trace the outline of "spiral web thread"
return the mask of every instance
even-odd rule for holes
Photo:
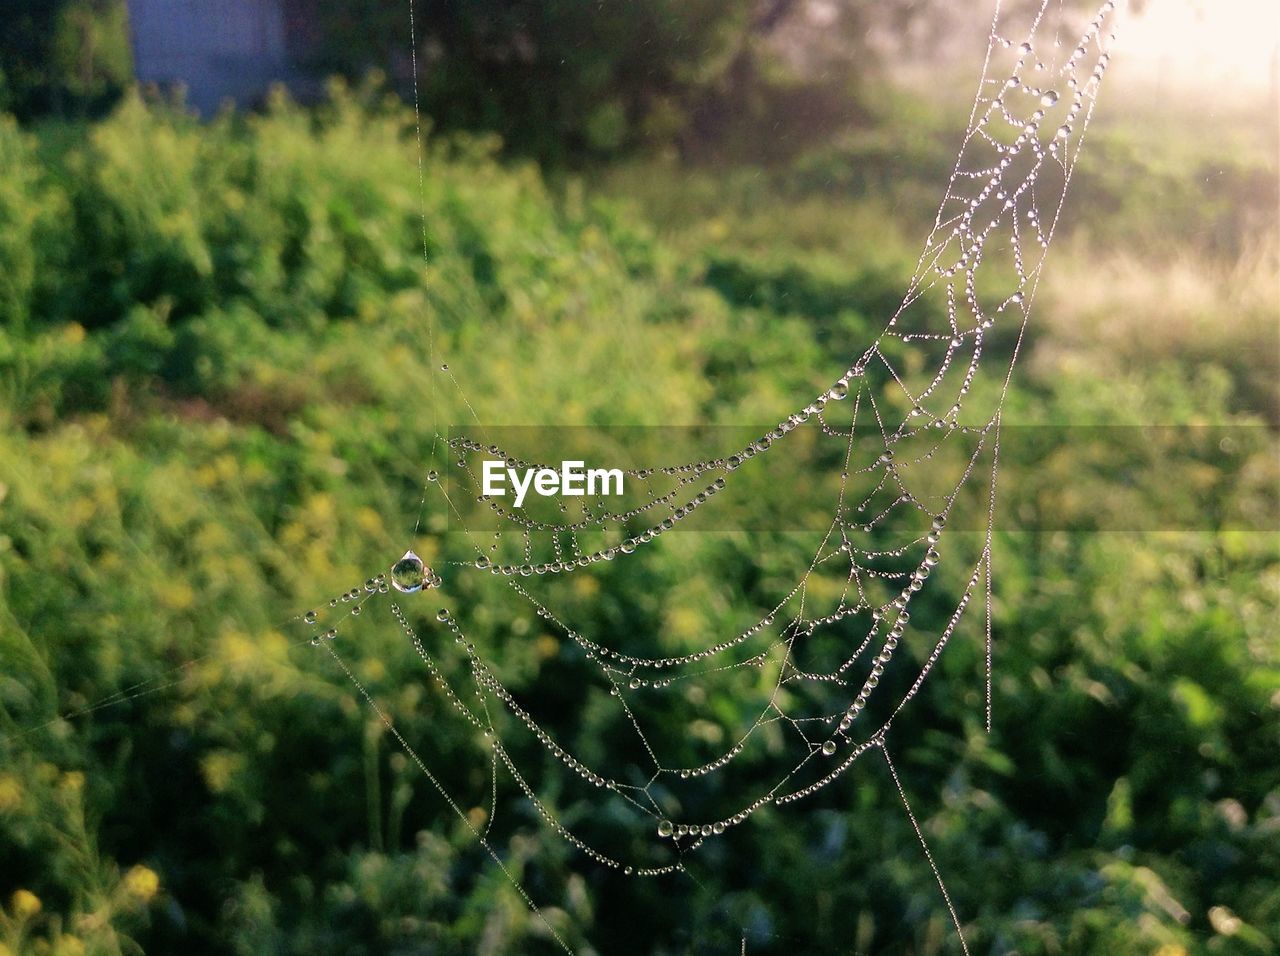
[[[539,721],[537,701],[523,700],[506,686],[494,661],[469,640],[455,614],[444,607],[425,625],[412,610],[413,595],[402,606],[385,598],[405,576],[382,572],[299,617],[328,654],[563,950],[572,951],[489,841],[493,813],[481,832],[347,664],[337,639],[366,611],[384,603],[456,714],[491,748],[493,807],[496,813],[499,769],[508,775],[554,833],[597,863],[631,877],[656,877],[684,871],[687,857],[768,806],[785,806],[819,793],[872,750],[881,754],[967,954],[961,923],[890,756],[886,740],[897,715],[918,695],[971,605],[984,606],[985,723],[991,729],[992,540],[1002,408],[1047,252],[1110,56],[1116,3],[1109,0],[1074,25],[1057,1],[1042,0],[1005,14],[997,1],[977,92],[955,165],[904,297],[879,334],[828,389],[737,450],[710,458],[626,470],[642,491],[632,506],[613,511],[605,500],[582,500],[573,513],[561,502],[559,520],[537,521],[488,501],[502,529],[494,536],[470,529],[459,504],[434,472],[428,474],[419,515],[436,495],[475,549],[474,562],[452,562],[445,573],[486,575],[512,590],[537,618],[577,646],[631,738],[615,768],[574,753]],[[690,652],[672,656],[630,646],[635,634],[586,634],[532,590],[539,583],[642,553],[683,522],[710,509],[738,476],[806,431],[832,447],[838,473],[828,522],[795,584],[751,622]],[[697,763],[675,764],[646,730],[646,712],[660,713],[671,696],[726,680],[758,713],[731,730],[731,743]],[[638,859],[601,847],[564,824],[517,757],[530,746],[598,793],[605,819],[653,836]],[[936,635],[911,628],[911,603],[924,594],[951,549],[962,590]],[[519,467],[530,464],[490,441],[453,373],[439,366],[477,423],[474,436],[436,437],[476,486],[475,454],[503,457]],[[736,803],[697,819],[669,812],[688,803],[678,792],[746,764],[749,779],[726,789]],[[200,658],[17,736],[175,685]],[[965,488],[984,479],[974,555],[951,535]],[[454,636],[471,692],[458,690],[425,627]],[[760,751],[779,749],[790,755],[763,783],[758,778]],[[409,591],[445,586],[444,574],[419,566]]]
[[[1065,14],[1045,0],[1020,25],[996,10],[979,87],[953,173],[903,299],[880,334],[830,387],[737,451],[718,457],[625,470],[643,492],[631,507],[613,511],[603,499],[583,499],[573,512],[561,502],[561,520],[536,521],[496,501],[487,503],[503,526],[492,541],[473,529],[434,471],[428,477],[423,504],[437,494],[475,547],[476,559],[449,572],[495,575],[588,660],[639,748],[619,769],[576,755],[539,721],[536,701],[520,700],[447,608],[435,620],[462,648],[473,693],[459,691],[411,614],[394,602],[390,612],[459,717],[480,732],[493,753],[494,792],[501,767],[555,833],[599,864],[637,878],[683,871],[685,857],[766,807],[800,801],[827,787],[872,750],[882,755],[965,948],[961,923],[903,790],[886,742],[895,717],[920,691],[972,603],[984,603],[986,725],[990,730],[992,529],[1003,404],[1045,258],[1109,59],[1116,3],[1104,2],[1080,32],[1070,31]],[[843,465],[829,523],[806,568],[784,598],[741,629],[690,653],[668,656],[631,647],[628,634],[587,635],[533,592],[536,582],[639,553],[715,500],[755,458],[777,450],[804,428],[837,445]],[[732,731],[732,743],[697,764],[673,765],[646,731],[641,711],[662,707],[662,695],[685,692],[690,684],[722,680],[748,668],[764,674],[767,690],[755,717]],[[647,825],[669,860],[628,859],[588,841],[564,824],[537,791],[506,742],[516,735],[536,744],[558,764]],[[962,596],[914,662],[897,651],[910,635],[910,608],[944,558],[949,522],[965,487],[984,473],[987,487],[976,557],[965,558]],[[668,817],[672,790],[731,769],[779,729],[793,758],[726,810],[704,819]],[[330,653],[459,816],[465,815],[347,667],[332,641],[371,598],[391,591],[385,574],[330,601],[342,620],[326,628],[315,611],[305,615]],[[518,467],[531,465],[485,437],[477,417],[475,434],[446,440],[467,478],[478,487],[474,456],[497,456]],[[481,833],[467,824],[538,916],[542,914]],[[809,661],[809,649],[830,637],[839,653],[822,667]],[[898,676],[896,698],[884,704],[875,692],[892,670]],[[946,325],[940,328],[925,301],[945,304]],[[441,586],[442,575],[425,568],[422,589]],[[470,410],[461,385],[445,365],[440,367]],[[949,472],[931,465],[945,458],[961,466]]]

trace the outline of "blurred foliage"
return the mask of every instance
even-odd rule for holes
[[[273,0],[284,21],[292,75],[309,96],[320,76],[336,74],[359,83],[371,72],[388,73],[401,97],[418,102],[438,129],[499,133],[511,151],[554,165],[576,165],[629,153],[677,150],[686,158],[786,161],[849,127],[862,127],[887,112],[875,93],[903,54],[928,64],[932,75],[960,24],[972,23],[973,0],[961,4],[932,0],[880,0],[876,3],[811,4],[798,0],[651,0],[617,5],[568,0],[434,0],[415,12],[406,0],[334,0],[321,4]],[[0,0],[0,108],[24,118],[99,115],[117,100],[133,77],[126,0]],[[248,39],[226,36],[240,56],[253,55]],[[1087,10],[1087,0],[1065,0],[1066,10]],[[174,40],[179,74],[183,40]],[[226,50],[188,55],[224,55]]]
[[[0,110],[28,118],[52,113],[67,114],[98,113],[112,104],[132,77],[132,62],[126,23],[127,19],[125,0],[0,0],[0,21],[5,27],[0,33]]]
[[[444,129],[498,130],[511,148],[547,162],[606,156],[636,149],[677,146],[686,153],[727,152],[760,158],[793,155],[833,129],[866,116],[863,88],[880,66],[874,31],[890,26],[901,32],[943,6],[933,0],[831,5],[819,37],[805,37],[805,56],[796,56],[795,30],[808,30],[809,8],[796,0],[664,0],[616,5],[556,0],[483,1],[445,0],[425,5],[414,20],[419,92],[426,111]],[[400,0],[349,0],[324,6],[316,27],[315,60],[352,78],[390,63],[398,85],[408,94],[413,82],[413,60],[407,56],[408,7]]]
[[[942,149],[910,132],[874,131],[779,171],[707,175],[655,162],[552,186],[532,165],[500,161],[491,138],[431,139],[419,196],[409,114],[375,90],[334,87],[331,102],[308,113],[278,97],[259,115],[197,123],[129,96],[110,118],[75,133],[0,127],[0,943],[12,952],[549,953],[546,932],[293,616],[398,556],[417,517],[435,427],[469,416],[456,391],[434,383],[443,358],[484,422],[584,424],[769,421],[831,378],[880,320],[915,264],[916,223],[891,211],[938,184]],[[1139,190],[1121,215],[1091,206],[1077,217],[1118,231],[1108,241],[1068,235],[1005,417],[1012,423],[1119,425],[1202,422],[1231,427],[1239,445],[1228,454],[1169,440],[1134,454],[1124,429],[1104,430],[1081,460],[1015,442],[1000,469],[1013,514],[1036,529],[997,536],[995,733],[982,731],[981,636],[972,620],[893,733],[898,765],[976,953],[1268,953],[1280,946],[1280,550],[1275,532],[1274,350],[1222,344],[1269,341],[1276,254],[1253,237],[1235,265],[1227,242],[1177,258],[1135,259],[1133,239],[1169,213],[1162,198]],[[636,882],[594,866],[551,836],[505,775],[491,807],[488,746],[457,719],[386,611],[375,603],[339,643],[354,670],[478,826],[493,820],[492,843],[574,948],[610,953],[835,952],[940,953],[958,949],[934,882],[883,766],[871,758],[807,805],[766,811],[689,862],[692,878]],[[586,633],[623,633],[670,650],[731,625],[797,572],[808,542],[792,534],[686,536],[547,587]],[[445,597],[501,674],[571,749],[602,760],[625,733],[588,665],[501,588],[466,573],[446,573]],[[510,750],[559,816],[642,859],[656,841],[599,810],[600,799],[514,733]],[[746,685],[647,714],[655,738],[687,757],[722,723],[734,725]],[[414,546],[432,564],[466,558],[468,545],[431,506]],[[912,617],[928,633],[964,587],[960,569],[944,564],[934,600]],[[1177,272],[1206,291],[1180,314],[1142,282]],[[1200,531],[1098,532],[1096,515],[1124,512],[1152,529],[1189,514]],[[404,605],[453,677],[465,673],[426,606]],[[1126,174],[1122,152],[1080,181],[1113,191]],[[1220,513],[1259,516],[1249,531],[1225,527]],[[146,680],[105,707],[63,719]]]

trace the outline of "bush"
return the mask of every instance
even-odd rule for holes
[[[586,663],[505,590],[455,570],[471,553],[421,486],[441,429],[460,422],[580,424],[761,421],[824,383],[879,321],[915,262],[874,201],[810,202],[748,175],[718,183],[650,166],[651,189],[690,214],[719,209],[704,226],[665,236],[630,203],[499,160],[489,140],[430,141],[420,197],[406,115],[368,93],[341,91],[315,114],[277,100],[263,116],[200,125],[132,99],[47,165],[12,124],[0,126],[1,378],[6,416],[0,429],[0,806],[0,940],[36,951],[203,948],[235,952],[548,952],[546,932],[296,619],[313,599],[343,592],[398,555],[419,518],[418,552],[446,573],[445,595],[512,689],[536,702],[556,736],[593,759],[623,761],[629,732]],[[981,637],[975,627],[954,640],[927,689],[894,727],[895,759],[976,952],[1265,952],[1280,936],[1276,682],[1280,564],[1272,536],[1228,528],[1272,509],[1275,437],[1236,387],[1239,355],[1170,344],[1157,371],[1118,361],[1049,322],[1009,395],[1010,421],[1107,425],[1081,453],[1013,441],[1001,463],[1011,513],[1036,529],[997,536],[995,733],[981,730]],[[621,952],[798,951],[938,952],[955,947],[935,884],[884,770],[873,760],[805,807],[770,811],[691,862],[698,882],[629,881],[568,851],[504,776],[493,803],[487,745],[453,711],[392,619],[375,602],[337,645],[367,688],[470,816],[574,948]],[[691,536],[550,586],[554,605],[574,605],[582,627],[677,653],[744,617],[793,577],[806,545],[793,534]],[[677,759],[698,757],[717,724],[737,724],[760,686],[740,669],[710,694],[643,715]],[[640,855],[650,845],[589,788],[578,789],[517,732],[511,752],[558,814]],[[1234,449],[1177,438],[1135,447],[1125,426],[1194,417],[1238,431]],[[466,687],[466,662],[420,600],[403,604],[450,678]],[[1125,514],[1144,526],[1202,509],[1199,532],[1095,533],[1103,514]],[[934,633],[965,583],[947,564],[913,623]],[[707,803],[734,798],[733,784],[712,780]],[[1072,314],[1060,299],[1044,318]]]

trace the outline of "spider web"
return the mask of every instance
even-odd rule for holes
[[[539,465],[489,437],[478,416],[464,434],[436,437],[461,471],[453,495],[434,470],[428,474],[422,504],[442,506],[471,543],[476,559],[431,570],[411,550],[393,569],[330,601],[331,608],[353,605],[329,626],[308,611],[322,645],[461,818],[466,817],[347,665],[335,641],[364,606],[394,589],[414,593],[438,588],[456,574],[494,577],[578,652],[616,712],[622,740],[612,740],[606,757],[576,753],[539,714],[539,701],[524,699],[502,680],[500,662],[470,639],[457,613],[445,607],[426,620],[412,598],[389,601],[391,614],[460,719],[480,731],[493,756],[494,809],[499,768],[506,772],[553,833],[599,864],[633,877],[656,877],[684,870],[688,856],[766,807],[800,802],[840,779],[863,756],[882,756],[965,948],[962,925],[906,797],[886,742],[896,717],[918,695],[969,609],[982,605],[985,667],[985,724],[991,724],[993,534],[1002,410],[1046,256],[1108,61],[1114,2],[1104,2],[1079,32],[1046,0],[1033,10],[993,17],[982,75],[955,166],[903,299],[882,330],[837,380],[752,439],[713,456],[625,468],[633,493],[621,504],[589,497],[542,519],[479,495],[478,458],[498,457],[514,468]],[[783,456],[801,433],[830,447],[836,475],[826,523],[791,586],[740,627],[708,635],[700,647],[673,655],[637,628],[596,631],[575,622],[583,608],[559,609],[544,583],[646,552],[683,523],[706,511],[764,456]],[[599,797],[611,826],[648,829],[654,847],[631,857],[566,825],[516,755],[529,744]],[[653,716],[711,685],[730,689],[743,717],[723,742],[692,762],[650,732]],[[912,603],[928,592],[945,556],[956,562],[962,587],[939,632],[912,629]],[[499,527],[491,536],[471,527],[460,501],[463,493],[487,505]],[[467,824],[537,915],[542,913],[475,826]],[[455,668],[438,659],[438,635],[451,636],[463,653]],[[977,533],[975,550],[949,533],[963,511],[976,509],[964,527]],[[733,781],[712,795],[682,792],[723,774]],[[439,369],[470,411],[462,385],[443,364]]]
[[[430,399],[437,452],[454,460],[457,481],[427,472],[415,537],[429,508],[446,512],[475,557],[427,568],[411,549],[396,564],[296,618],[330,657],[564,951],[572,951],[491,842],[500,773],[511,780],[553,834],[601,866],[638,879],[682,872],[699,850],[768,807],[785,807],[818,794],[873,752],[883,759],[966,952],[962,923],[907,798],[887,743],[896,717],[917,697],[970,609],[981,605],[986,727],[991,726],[993,538],[1002,412],[1045,260],[1108,62],[1116,4],[1108,0],[1080,27],[1050,0],[993,15],[979,84],[952,173],[902,300],[881,331],[827,389],[806,399],[748,441],[683,460],[648,463],[625,469],[632,492],[622,502],[590,497],[536,517],[478,495],[477,459],[498,456],[517,468],[538,464],[491,437],[447,364],[438,370],[473,418],[463,433],[441,433],[434,374]],[[556,587],[559,581],[643,557],[670,540],[669,533],[720,507],[741,481],[768,460],[798,461],[801,442],[828,469],[823,523],[803,538],[797,570],[745,620],[718,625],[678,654],[647,629],[599,625],[605,618]],[[342,637],[383,612],[404,635],[458,720],[476,732],[489,752],[492,811],[481,830],[346,661]],[[512,690],[498,653],[468,636],[476,607],[421,610],[424,592],[447,594],[464,574],[514,595],[532,617],[576,649],[579,672],[609,710],[616,733],[599,752],[576,751],[540,704]],[[708,723],[696,704],[726,694],[738,709],[718,734],[697,742],[660,740],[654,729],[663,713],[678,712]],[[556,807],[571,788],[585,789],[600,812],[571,826]],[[172,671],[98,701],[81,714],[174,685]],[[911,625],[919,600],[941,601],[958,590],[936,630]],[[497,530],[480,530],[464,499],[484,506]],[[423,149],[414,63],[420,185]],[[436,332],[428,317],[427,351],[434,355]],[[958,587],[935,586],[945,572]]]

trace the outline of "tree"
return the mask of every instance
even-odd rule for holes
[[[129,80],[132,72],[127,30],[127,17],[123,0],[0,0],[0,84],[0,110],[12,112],[24,118],[50,112],[97,110],[112,101]]]
[[[929,13],[932,3],[901,0],[872,5],[847,3],[819,4],[809,0],[648,0],[642,3],[585,3],[573,0],[418,0],[413,13],[420,102],[439,127],[498,130],[515,150],[554,160],[614,153],[634,147],[677,145],[685,154],[725,149],[765,159],[779,147],[789,154],[837,124],[865,115],[860,90],[879,62],[874,52],[878,28],[914,22]],[[316,65],[349,75],[389,65],[396,85],[407,91],[413,81],[408,0],[346,0],[323,8]]]

